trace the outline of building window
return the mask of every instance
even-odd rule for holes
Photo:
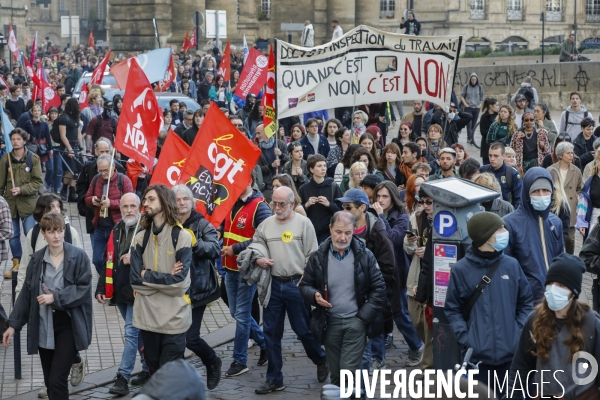
[[[546,3],[547,21],[562,21],[562,0],[546,0]]]
[[[380,19],[393,19],[395,15],[395,0],[381,0],[380,3]]]
[[[508,0],[507,3],[507,19],[510,20],[522,20],[523,18],[523,7],[522,0]]]
[[[105,17],[104,0],[97,0],[97,12],[98,20],[103,20]]]
[[[239,23],[240,7],[240,0],[236,0],[236,12],[237,20]]]
[[[600,0],[586,0],[586,20],[590,22],[600,22]]]
[[[485,19],[485,0],[471,0],[471,19],[474,19],[481,20]]]
[[[59,0],[58,5],[59,13],[63,13],[66,9],[65,4],[65,0]]]
[[[270,18],[271,8],[271,0],[261,0],[261,12],[264,13],[267,18]],[[239,4],[238,2],[238,6],[239,8]]]
[[[88,19],[89,17],[89,11],[88,4],[88,0],[81,0],[81,6],[83,19]]]

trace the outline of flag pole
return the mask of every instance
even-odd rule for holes
[[[9,152],[8,153],[8,161],[10,174],[13,188],[15,187],[15,183],[14,176],[12,169],[11,154],[12,151],[11,151]],[[27,151],[27,150],[28,149],[24,150]]]
[[[113,148],[111,162],[109,168],[109,183],[112,176],[112,171],[114,166],[115,148]],[[110,184],[107,184],[106,193],[105,192],[105,197],[108,198]]]
[[[136,235],[137,235],[142,217],[143,216],[141,212],[139,213],[138,219],[132,238],[132,243],[134,243]],[[131,255],[131,251],[133,247],[133,245],[130,245],[128,254],[129,256]]]

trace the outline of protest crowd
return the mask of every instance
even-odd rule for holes
[[[433,369],[433,199],[420,186],[441,179],[462,178],[499,192],[498,199],[483,203],[467,223],[471,246],[453,267],[444,310],[462,349],[473,349],[472,363],[479,363],[478,381],[488,386],[488,371],[509,376],[509,383],[535,369],[569,370],[574,353],[584,349],[600,360],[600,319],[581,297],[583,272],[600,273],[600,138],[593,115],[585,108],[585,93],[571,92],[569,106],[556,121],[527,79],[508,105],[486,95],[476,73],[454,93],[449,108],[415,98],[406,114],[402,102],[366,104],[312,112],[275,121],[275,132],[267,120],[267,80],[243,98],[235,94],[244,72],[246,51],[233,49],[172,53],[165,62],[168,79],[147,82],[157,93],[182,94],[160,109],[160,123],[151,127],[148,161],[134,156],[122,145],[126,124],[135,123],[124,103],[139,67],[132,61],[124,86],[116,72],[127,56],[83,45],[61,49],[47,39],[26,53],[29,60],[10,69],[6,60],[0,60],[0,261],[8,261],[6,280],[18,271],[17,298],[11,313],[3,316],[3,346],[8,347],[14,333],[27,325],[26,352],[39,355],[44,373],[41,398],[68,399],[68,382],[77,387],[84,380],[85,352],[92,339],[92,301],[117,307],[123,319],[125,348],[110,394],[127,395],[131,386],[144,385],[166,364],[183,358],[186,348],[197,354],[206,369],[205,388],[218,391],[221,378],[237,379],[252,368],[264,368],[266,379],[253,388],[258,395],[284,390],[282,347],[285,317],[315,367],[315,380],[340,385],[340,369],[387,370],[386,350],[393,345],[393,329],[400,331],[409,347],[405,368]],[[179,160],[209,145],[201,136],[227,134],[225,127],[235,127],[243,150],[227,147],[234,162],[243,156],[250,168],[244,185],[224,188],[232,204],[216,225],[210,200],[200,200],[196,171],[205,164],[188,159],[180,181],[158,177],[162,160]],[[221,298],[226,302],[236,323],[231,364],[227,366],[199,334],[206,305]],[[561,382],[567,398],[600,399],[596,381],[581,387],[568,380]],[[65,217],[66,203],[75,203],[88,232],[77,232]],[[469,155],[458,139],[463,134],[473,144],[479,122],[481,156]],[[467,305],[483,276],[493,277],[474,304]],[[248,364],[248,341],[261,348],[257,366]],[[421,27],[411,13],[406,33],[417,34]],[[308,20],[302,38],[312,48],[312,26]],[[83,234],[90,234],[93,254],[83,251]],[[119,86],[100,84],[110,70]],[[561,394],[557,382],[546,384],[545,393]],[[574,254],[577,234],[585,241],[580,253]],[[337,21],[333,21],[334,39],[344,35]],[[209,172],[234,177],[236,161],[232,170]],[[399,124],[398,137],[390,138],[387,131]],[[143,370],[133,371],[139,354]],[[220,186],[209,186],[216,194],[221,197]],[[92,274],[98,275],[98,284],[92,288]],[[86,85],[77,85],[86,73]]]

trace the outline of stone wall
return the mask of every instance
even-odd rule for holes
[[[459,67],[455,77],[455,90],[458,96],[462,89],[463,85],[467,83],[471,73],[475,72],[483,86],[486,97],[496,97],[501,104],[508,103],[511,97],[519,88],[526,76],[532,76],[533,86],[537,90],[540,101],[548,104],[551,110],[564,109],[569,105],[569,94],[573,91],[581,91],[583,98],[583,104],[589,109],[600,109],[600,77],[592,72],[600,67],[600,62],[589,62],[532,64],[505,65],[497,66]]]

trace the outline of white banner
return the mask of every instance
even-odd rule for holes
[[[278,40],[276,49],[277,101],[278,119],[324,109],[394,101],[420,99],[441,105],[447,110],[449,106],[455,70],[458,60],[461,37],[457,36],[428,37],[397,34],[362,25],[355,28],[333,42],[307,49]]]

